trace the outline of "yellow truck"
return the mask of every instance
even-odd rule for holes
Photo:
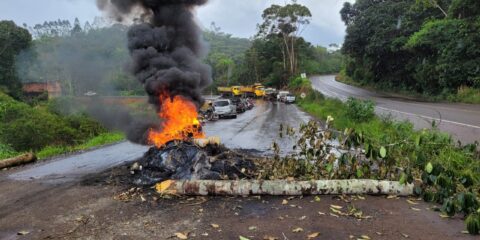
[[[249,95],[252,96],[252,95],[256,97],[264,97],[265,95],[265,89],[263,85],[259,83],[255,83],[254,85],[240,87],[240,92],[241,90],[242,94],[249,96]]]
[[[218,87],[217,89],[219,93],[224,94],[232,94],[234,96],[240,96],[242,95],[241,88],[240,86],[233,86],[231,87]]]
[[[244,86],[221,87],[217,88],[218,92],[224,95],[226,94],[236,96],[240,96],[259,97],[263,97],[266,95],[264,86],[263,85],[259,83],[255,83],[254,85]]]

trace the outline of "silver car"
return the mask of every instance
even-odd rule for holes
[[[221,118],[228,117],[235,118],[237,117],[236,106],[228,99],[221,99],[214,101],[213,105],[214,109],[214,113],[220,117]]]

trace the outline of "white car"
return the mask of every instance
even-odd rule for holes
[[[229,117],[236,118],[237,116],[236,106],[228,99],[220,99],[213,102],[214,112],[217,115],[221,118],[224,117]]]
[[[287,103],[294,103],[296,101],[296,97],[292,94],[288,94],[284,99],[284,102]]]

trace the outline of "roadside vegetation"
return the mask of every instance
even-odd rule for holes
[[[364,101],[351,98],[345,104],[339,100],[326,98],[311,88],[309,80],[297,78],[292,82],[291,86],[298,94],[306,92],[306,99],[299,98],[298,105],[304,110],[321,120],[326,121],[333,130],[327,130],[327,136],[332,135],[331,139],[337,139],[346,149],[364,149],[360,154],[343,154],[339,164],[356,165],[357,167],[344,168],[338,167],[347,173],[338,174],[331,166],[324,169],[332,169],[326,172],[327,178],[331,174],[337,178],[367,178],[399,180],[404,183],[416,183],[415,192],[426,201],[442,204],[437,210],[441,211],[440,216],[447,218],[457,214],[461,214],[466,217],[469,232],[473,234],[479,233],[475,225],[480,223],[480,207],[478,195],[480,190],[480,152],[477,143],[463,145],[454,141],[451,136],[438,130],[434,124],[430,129],[415,130],[411,122],[401,122],[393,120],[388,116],[375,116],[374,111],[374,104],[369,101]],[[371,161],[363,166],[362,162],[365,158]],[[320,129],[324,126],[309,126]],[[379,167],[374,171],[373,166]]]
[[[56,155],[86,149],[97,146],[120,141],[124,138],[123,134],[109,132],[99,123],[90,118],[84,114],[80,113],[63,115],[59,112],[56,107],[60,99],[41,102],[32,106],[28,104],[14,99],[0,91],[0,120],[2,123],[0,126],[0,159],[3,159],[16,156],[23,152],[32,151],[37,154],[38,159],[42,159]]]
[[[352,80],[364,86],[404,93],[413,92],[425,98],[435,100],[445,100],[470,103],[480,103],[480,44],[479,22],[480,12],[480,3],[475,0],[443,0],[439,1],[427,0],[411,0],[399,2],[391,0],[380,3],[364,0],[353,3],[346,3],[341,11],[341,16],[347,27],[347,33],[342,50],[346,58],[345,73]]]

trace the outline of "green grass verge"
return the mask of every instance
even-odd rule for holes
[[[14,150],[9,146],[5,144],[0,143],[0,162],[3,159],[7,159],[21,154],[19,153]]]
[[[324,98],[321,94],[310,89],[306,98],[298,101],[299,107],[318,118],[324,120],[330,116],[334,118],[333,127],[341,131],[348,129],[361,139],[361,147],[366,150],[367,156],[377,155],[379,151],[383,151],[386,156],[381,159],[386,164],[396,166],[402,173],[398,180],[401,182],[418,183],[414,191],[426,201],[441,204],[440,210],[446,215],[454,217],[457,213],[480,220],[480,200],[478,194],[480,190],[480,152],[477,144],[457,145],[450,135],[442,132],[433,126],[429,129],[415,130],[410,122],[399,122],[387,117],[374,116],[367,120],[359,121],[352,118],[352,111],[358,111],[359,108],[353,110],[348,104],[337,100]],[[474,235],[478,232],[468,230]]]
[[[314,92],[312,97],[298,100],[299,107],[319,119],[324,120],[329,116],[334,117],[333,127],[341,131],[347,128],[353,129],[367,138],[369,143],[376,147],[387,146],[390,150],[390,157],[401,165],[417,164],[418,166],[426,162],[425,157],[430,161],[435,162],[443,166],[450,166],[452,171],[460,172],[467,168],[480,170],[480,160],[474,144],[462,146],[457,146],[449,134],[441,132],[435,128],[429,129],[415,130],[412,123],[405,121],[397,121],[387,116],[383,117],[374,116],[367,121],[359,121],[352,118],[347,105],[339,100],[334,99],[324,98],[321,94]],[[414,144],[418,139],[422,139],[422,144]],[[419,158],[418,155],[424,155]],[[409,156],[412,152],[413,156]]]
[[[115,133],[105,133],[95,137],[79,145],[73,146],[48,146],[37,152],[36,155],[38,159],[44,159],[59,155],[78,151],[82,150],[86,150],[91,148],[100,146],[117,142],[121,141],[126,138],[123,133],[113,132]]]

